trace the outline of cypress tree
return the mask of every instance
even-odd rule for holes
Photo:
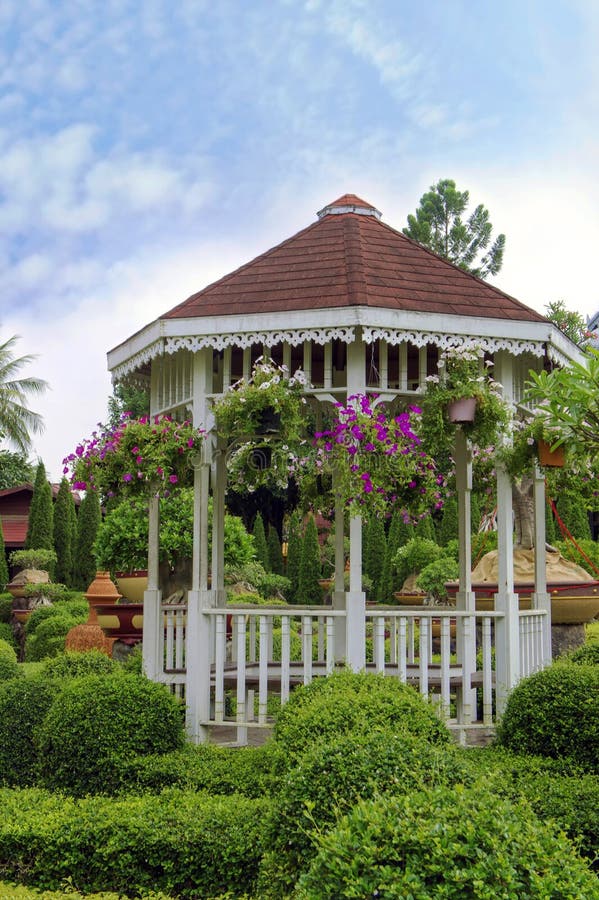
[[[471,532],[477,533],[481,525],[482,513],[479,493],[473,491],[471,494]],[[457,527],[454,537],[457,538]],[[455,525],[457,526],[457,520]]]
[[[301,518],[299,511],[294,511],[290,516],[288,525],[287,546],[287,554],[286,575],[290,582],[289,603],[296,603],[299,580],[299,573],[301,557],[301,552],[303,536]]]
[[[562,491],[559,496],[557,507],[559,515],[567,529],[569,530],[573,537],[579,540],[591,538],[589,519],[585,501],[581,493],[569,488]]]
[[[414,529],[415,536],[430,540],[436,541],[436,535],[432,517],[429,512],[423,516],[417,523]]]
[[[438,530],[437,538],[438,542],[441,546],[446,546],[450,540],[457,538],[458,534],[458,504],[456,496],[452,496],[444,503],[441,519]]]
[[[28,527],[25,544],[25,549],[41,549],[54,550],[53,531],[53,515],[52,490],[47,478],[44,463],[40,461],[37,467],[32,497],[30,506]]]
[[[311,513],[305,526],[300,563],[297,602],[302,605],[319,604],[322,599],[322,592],[319,582],[321,575],[320,554],[317,527],[314,517]]]
[[[387,543],[383,518],[377,516],[373,516],[370,524],[368,536],[368,558],[366,571],[372,582],[371,595],[374,600],[380,601],[381,597],[381,580]]]
[[[55,576],[57,581],[70,586],[73,578],[73,558],[76,533],[72,527],[76,520],[74,513],[75,508],[74,499],[68,482],[64,477],[60,484],[54,509],[54,549],[57,555],[56,572]]]
[[[399,539],[401,531],[402,521],[399,513],[396,509],[392,516],[387,535],[384,559],[380,582],[380,597],[381,601],[387,603],[391,601],[392,595],[396,589],[394,581],[393,559],[399,546]]]
[[[261,564],[266,571],[271,571],[268,549],[263,519],[259,512],[255,518],[252,533],[254,540],[254,546],[257,561]]]
[[[269,526],[267,543],[268,547],[268,554],[270,570],[274,573],[283,575],[283,561],[281,545],[277,531],[275,527],[271,525]]]
[[[94,550],[94,545],[101,519],[101,513],[98,492],[90,490],[86,492],[85,496],[81,503],[78,518],[78,524],[75,551],[73,584],[77,589],[85,591],[89,586],[95,577],[97,565]]]
[[[4,540],[2,524],[0,519],[0,592],[4,591],[6,585],[9,581],[9,573]]]

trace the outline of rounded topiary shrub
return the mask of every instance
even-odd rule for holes
[[[304,900],[338,900],[343,897],[427,900],[432,897],[442,897],[448,900],[500,900],[564,898],[592,900],[598,896],[596,878],[568,840],[551,825],[541,822],[525,803],[514,804],[487,791],[480,783],[470,789],[441,787],[396,797],[389,796],[360,802],[330,833],[319,838],[319,851],[308,872],[301,877],[294,897]]]
[[[154,683],[143,677],[125,674],[91,675],[65,682],[39,731],[39,757],[42,783],[51,789],[63,789],[77,796],[93,793],[110,793],[120,786],[119,761],[138,755],[164,753],[181,747],[184,742],[182,706],[163,685]]]
[[[557,663],[521,681],[508,697],[505,711],[498,728],[497,739],[501,745],[518,752],[558,758],[567,757],[587,770],[599,772],[599,668],[595,666],[571,665]]]
[[[15,650],[11,644],[4,640],[0,639],[0,682],[8,680],[19,676],[20,671]]]
[[[0,640],[7,642],[10,645],[17,651],[18,645],[13,628],[11,624],[7,622],[0,621]]]
[[[566,657],[566,661],[572,663],[579,665],[595,665],[599,666],[599,640],[594,640],[586,643],[572,652]]]
[[[119,667],[117,663],[100,651],[94,649],[86,652],[67,651],[63,654],[44,661],[41,667],[41,674],[47,678],[74,678],[94,674],[108,674],[118,671]]]
[[[324,741],[351,732],[387,728],[425,738],[433,743],[447,744],[450,740],[449,733],[428,702],[412,687],[384,675],[344,672],[316,679],[309,684],[296,689],[277,717],[274,732],[275,738],[291,758],[304,754],[314,742]]]
[[[37,777],[37,750],[35,742],[36,732],[59,690],[59,683],[35,677],[13,679],[0,684],[0,782],[9,785],[25,786],[35,784]]]
[[[316,852],[315,835],[329,830],[341,816],[348,812],[358,800],[388,793],[406,793],[433,784],[463,782],[471,779],[461,751],[455,746],[439,746],[408,734],[374,730],[344,735],[325,743],[314,745],[284,777],[274,803],[268,830],[270,851],[264,861],[261,874],[260,897],[286,897],[299,875]]]

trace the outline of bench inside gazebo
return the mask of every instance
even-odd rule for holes
[[[107,358],[114,381],[132,379],[149,387],[152,413],[190,417],[209,432],[201,457],[194,461],[194,548],[191,581],[184,606],[163,605],[158,578],[158,499],[150,501],[149,584],[144,600],[143,658],[146,674],[185,696],[188,733],[195,742],[209,740],[211,729],[230,729],[230,739],[244,744],[249,729],[270,727],[273,705],[286,702],[293,687],[346,665],[355,671],[376,671],[412,684],[424,695],[432,695],[441,716],[457,730],[492,726],[518,680],[550,663],[551,655],[551,610],[543,559],[537,559],[531,609],[520,610],[514,587],[512,551],[512,494],[509,474],[497,467],[499,577],[493,611],[477,611],[470,576],[470,500],[472,469],[469,445],[460,429],[456,429],[455,457],[459,518],[460,586],[454,607],[367,605],[362,585],[362,521],[357,514],[348,519],[339,503],[335,511],[335,577],[330,606],[227,607],[223,567],[223,528],[227,474],[226,449],[216,436],[211,405],[241,377],[249,378],[255,360],[264,355],[292,371],[303,369],[311,403],[329,404],[372,391],[386,400],[417,400],[442,351],[477,344],[493,362],[495,375],[507,397],[519,403],[529,370],[578,358],[578,350],[543,316],[489,284],[457,268],[383,223],[379,211],[354,195],[345,195],[319,212],[317,221],[252,261],[188,298],[111,351]],[[544,547],[544,478],[534,469],[535,546]],[[349,588],[344,587],[344,535],[349,534]]]

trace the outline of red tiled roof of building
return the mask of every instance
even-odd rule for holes
[[[450,315],[486,317],[524,321],[545,321],[543,316],[497,288],[451,264],[379,220],[379,213],[372,205],[350,193],[323,208],[316,222],[236,270],[191,296],[160,318],[202,317],[264,313],[280,313],[304,310],[364,306]]]

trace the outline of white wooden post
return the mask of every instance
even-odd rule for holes
[[[495,610],[504,614],[496,620],[496,696],[497,714],[501,715],[505,708],[508,694],[520,679],[519,638],[519,610],[518,595],[514,593],[513,532],[512,486],[510,477],[503,466],[497,464],[497,521],[498,543],[498,589],[495,595]],[[513,359],[503,350],[496,355],[496,378],[503,384],[505,398],[511,399],[513,395]]]
[[[546,616],[542,619],[541,626],[542,631],[541,668],[551,664],[552,655],[551,638],[551,596],[547,590],[546,561],[545,488],[545,481],[544,474],[536,463],[533,472],[534,508],[535,517],[534,526],[534,540],[535,552],[534,556],[535,568],[535,588],[532,598],[531,605],[533,609],[542,609],[546,611]]]
[[[332,604],[334,609],[345,609],[346,600],[345,596],[344,579],[345,570],[344,539],[345,520],[343,499],[336,494],[336,476],[333,472],[333,488],[335,496],[335,559],[334,588],[332,594]],[[334,662],[343,662],[346,658],[346,623],[344,618],[339,616],[334,618]]]
[[[349,525],[350,547],[350,579],[349,590],[346,594],[346,660],[349,667],[354,671],[362,671],[365,667],[365,594],[362,588],[362,516],[351,516]],[[365,392],[365,347],[358,329],[355,341],[347,346],[347,396]]]
[[[476,670],[476,644],[475,595],[472,590],[471,579],[471,527],[472,454],[470,446],[461,428],[456,428],[454,455],[455,459],[458,506],[459,578],[459,590],[456,596],[456,608],[470,612],[471,616],[457,617],[456,628],[456,646],[458,658],[462,664],[464,685],[469,684],[471,674]],[[457,715],[459,722],[467,723],[476,719],[476,691],[463,687],[458,703]]]
[[[194,743],[208,740],[208,730],[204,723],[210,719],[210,674],[212,651],[210,616],[204,615],[204,610],[214,605],[214,592],[208,589],[208,506],[210,482],[210,470],[214,455],[213,447],[214,437],[210,434],[204,442],[200,458],[194,461],[194,512],[193,535],[192,587],[188,594],[188,621],[186,637],[186,724],[189,737]],[[212,386],[212,365],[211,350],[201,350],[196,354],[194,369],[194,396],[193,419],[195,425],[209,428],[212,423],[208,407],[207,396]]]
[[[161,631],[162,626],[161,605],[161,592],[159,586],[159,531],[160,515],[159,498],[154,492],[149,502],[148,551],[148,587],[144,593],[143,610],[143,625],[142,656],[144,672],[149,679],[156,681],[162,675],[163,665],[161,654],[162,650]]]

